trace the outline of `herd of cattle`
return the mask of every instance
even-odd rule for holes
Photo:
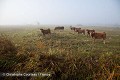
[[[87,29],[83,29],[70,26],[70,29],[73,30],[73,31],[78,33],[79,34],[84,34],[84,36],[86,31],[87,35],[87,36],[91,36],[93,38],[93,42],[95,42],[95,39],[103,39],[103,42],[105,45],[106,33],[104,32],[99,33],[97,32],[93,29],[94,30]],[[51,34],[51,30],[49,29],[40,29],[43,35],[50,34]],[[54,30],[64,30],[64,26],[58,26],[57,28],[56,26]]]

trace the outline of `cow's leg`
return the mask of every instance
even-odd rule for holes
[[[88,33],[88,36],[90,36],[90,33]]]
[[[95,43],[95,38],[93,38],[93,43]]]
[[[84,34],[85,36],[85,31]]]
[[[94,39],[94,44],[95,42],[95,37]]]
[[[103,41],[104,45],[106,43],[104,38]]]
[[[42,35],[45,36],[45,34]]]
[[[88,38],[90,36],[88,32],[87,35]]]
[[[88,33],[87,36],[88,38]]]
[[[51,35],[51,33],[48,34]]]

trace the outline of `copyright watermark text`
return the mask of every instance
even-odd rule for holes
[[[49,73],[20,73],[16,72],[18,73],[0,73],[0,76],[40,76],[44,77],[47,76],[51,76],[51,74]]]

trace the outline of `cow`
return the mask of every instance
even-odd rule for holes
[[[75,27],[70,26],[70,29],[75,31]]]
[[[95,43],[95,39],[103,39],[103,43],[105,44],[106,34],[105,32],[99,33],[94,32],[90,34],[92,35],[91,36],[94,40]]]
[[[85,29],[78,29],[75,31],[78,32],[79,35],[80,33],[85,35]]]
[[[64,26],[58,26],[57,28],[56,26],[54,30],[64,30]]]
[[[51,34],[51,30],[49,29],[43,30],[45,29],[40,29],[43,35],[45,36],[47,34]]]
[[[81,30],[81,28],[75,28],[75,30],[73,31],[78,32],[78,30]]]
[[[91,30],[87,29],[86,32],[87,30],[87,36],[88,36],[92,35],[90,34],[96,31],[95,30]]]

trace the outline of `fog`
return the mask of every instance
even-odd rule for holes
[[[0,0],[0,25],[75,25],[79,24],[86,25],[120,25],[120,0]]]

